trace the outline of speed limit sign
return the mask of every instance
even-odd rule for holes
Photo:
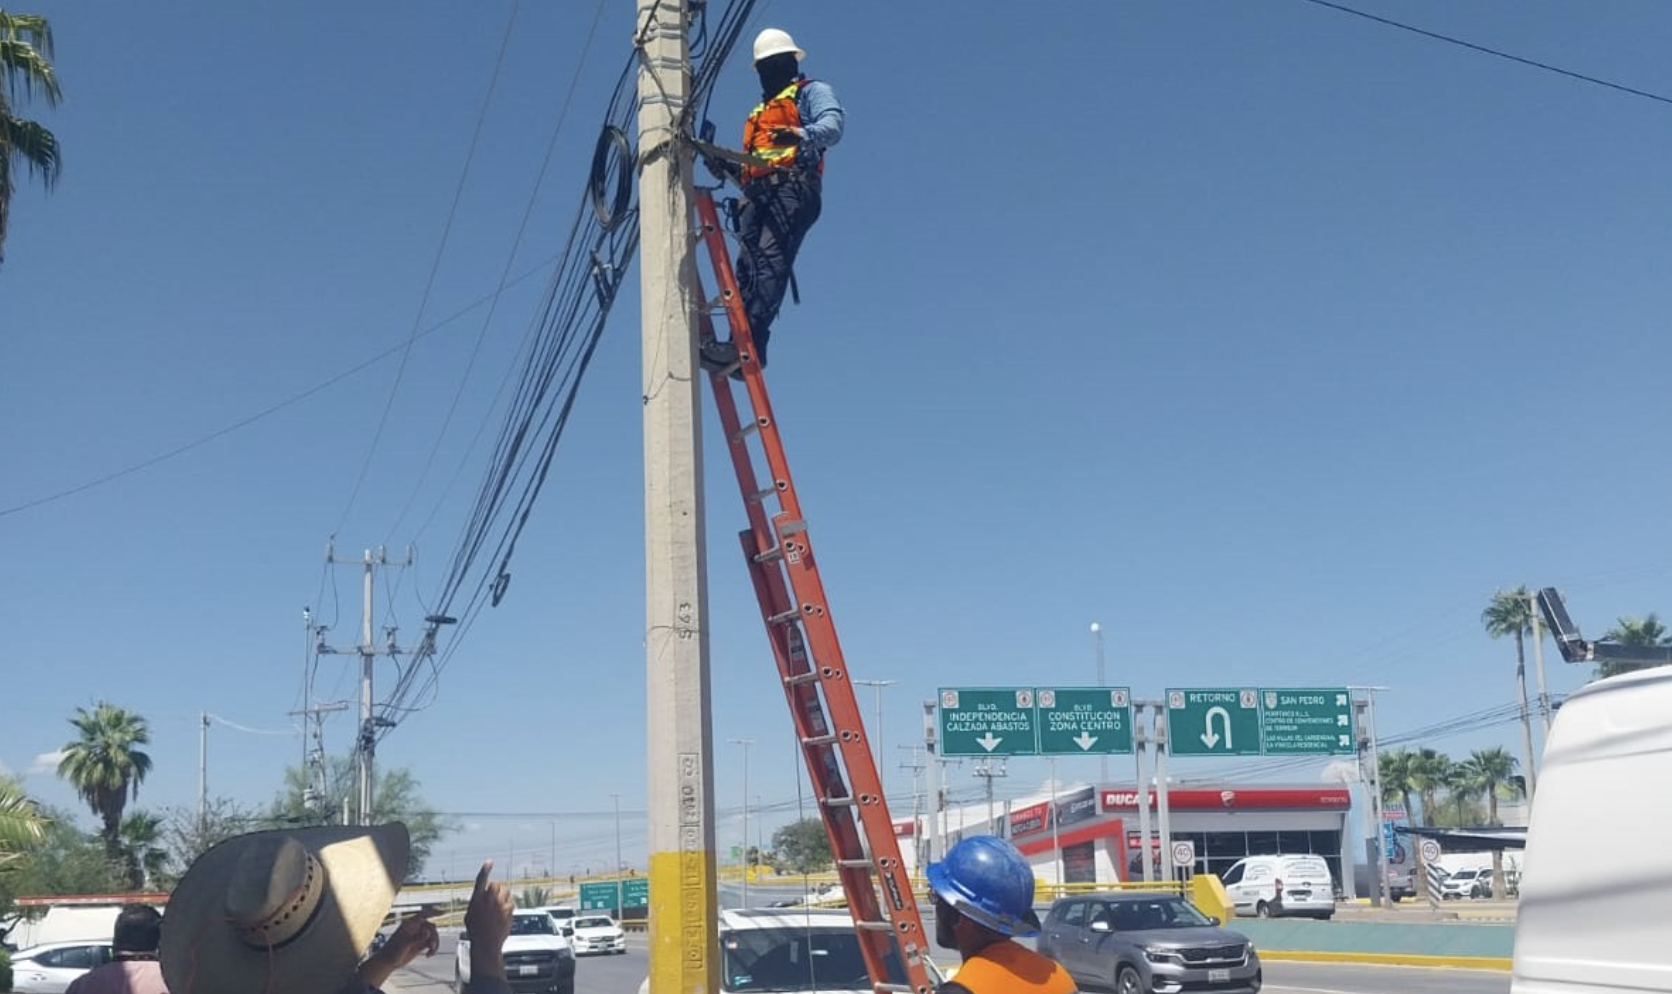
[[[1443,854],[1442,848],[1438,840],[1430,838],[1423,838],[1419,844],[1419,853],[1424,863],[1434,863],[1440,860]]]
[[[1180,868],[1188,868],[1193,866],[1195,862],[1195,852],[1193,840],[1176,840],[1171,847],[1172,862],[1174,866]]]

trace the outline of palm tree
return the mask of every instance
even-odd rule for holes
[[[62,94],[51,61],[53,51],[49,20],[41,15],[12,13],[0,8],[0,72],[5,82],[0,88],[0,261],[4,255],[4,243],[9,224],[9,205],[18,185],[17,170],[22,165],[31,176],[38,175],[48,190],[56,184],[62,169],[61,153],[55,135],[37,122],[16,116],[14,105],[38,95],[50,106],[56,106]]]
[[[1412,802],[1412,793],[1415,787],[1411,779],[1411,765],[1412,755],[1405,749],[1381,752],[1378,758],[1377,768],[1381,783],[1382,801],[1387,802],[1397,801],[1403,805],[1408,819],[1415,825]]]
[[[119,830],[123,858],[130,887],[137,891],[149,886],[156,886],[167,870],[169,854],[163,843],[163,818],[143,811],[137,811],[123,817]]]
[[[93,709],[79,708],[69,722],[78,730],[79,738],[66,744],[57,772],[59,777],[69,780],[94,814],[103,820],[103,834],[107,857],[115,863],[124,860],[120,840],[121,821],[130,792],[137,800],[138,786],[152,767],[151,757],[138,748],[150,742],[148,724],[143,717],[101,700]]]
[[[1509,636],[1514,636],[1517,656],[1516,680],[1520,704],[1519,712],[1523,735],[1524,757],[1527,767],[1524,774],[1531,779],[1535,777],[1531,714],[1528,702],[1525,659],[1525,638],[1531,633],[1533,620],[1529,590],[1523,585],[1507,591],[1497,590],[1488,606],[1482,613],[1481,620],[1488,635],[1494,639]]]
[[[1410,756],[1409,776],[1413,787],[1419,791],[1422,803],[1422,818],[1419,823],[1413,816],[1413,824],[1431,826],[1438,809],[1438,790],[1446,786],[1453,762],[1447,757],[1431,748],[1423,748]]]
[[[1481,787],[1476,772],[1468,761],[1460,763],[1449,763],[1445,770],[1443,782],[1451,798],[1456,804],[1456,827],[1462,829],[1466,818],[1465,804],[1480,791]]]
[[[1642,619],[1623,616],[1618,619],[1616,626],[1604,633],[1602,639],[1628,646],[1643,647],[1664,647],[1672,644],[1667,628],[1659,621],[1656,613],[1652,612]],[[1617,661],[1601,661],[1596,667],[1595,678],[1600,679],[1644,668],[1646,665]]]
[[[1509,751],[1501,747],[1473,751],[1467,763],[1473,770],[1478,783],[1485,793],[1488,809],[1488,825],[1499,826],[1498,803],[1500,790],[1512,799],[1524,791],[1524,779],[1515,773],[1517,762]],[[1492,856],[1493,894],[1500,898],[1507,895],[1501,850],[1494,850]]]
[[[35,804],[24,792],[18,783],[8,778],[0,778],[0,867],[17,858],[23,851],[41,840],[44,836],[45,823]]]

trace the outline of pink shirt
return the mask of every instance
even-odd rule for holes
[[[159,962],[155,960],[130,960],[114,962],[101,966],[78,978],[69,985],[66,994],[167,994]]]

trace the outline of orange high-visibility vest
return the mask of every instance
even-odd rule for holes
[[[770,161],[771,165],[766,167],[742,166],[741,181],[744,186],[777,170],[790,168],[795,165],[798,149],[796,145],[779,146],[773,142],[772,135],[777,128],[800,128],[798,97],[800,88],[810,81],[805,76],[791,83],[770,100],[756,106],[745,123],[743,145],[744,152]],[[818,172],[822,175],[823,163],[821,156],[818,163]]]
[[[1074,980],[1060,964],[1013,941],[994,942],[965,961],[951,981],[974,994],[1073,994],[1078,990]]]

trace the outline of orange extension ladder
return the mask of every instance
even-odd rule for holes
[[[928,994],[932,989],[926,963],[928,944],[910,880],[903,866],[890,815],[826,597],[762,371],[755,361],[752,337],[711,190],[697,188],[694,204],[720,295],[701,310],[701,333],[714,338],[713,304],[721,305],[739,354],[744,397],[753,415],[745,424],[726,370],[709,374],[749,524],[739,536],[815,794],[875,991]],[[756,472],[750,437],[756,437],[768,471],[764,487]]]

